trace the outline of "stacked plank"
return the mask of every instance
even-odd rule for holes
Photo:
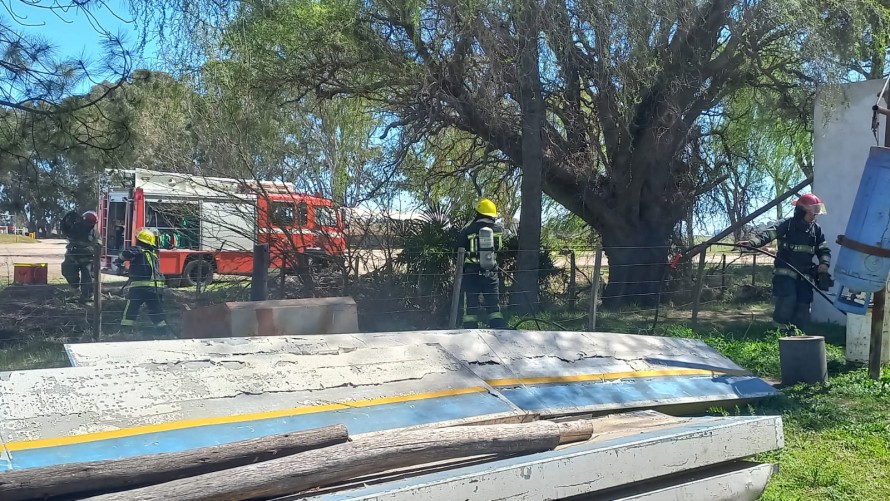
[[[32,499],[88,499],[108,501],[127,500],[237,500],[275,497],[294,494],[342,483],[361,477],[396,469],[462,458],[494,459],[553,450],[561,444],[587,440],[593,435],[593,423],[587,419],[561,423],[540,421],[527,423],[462,426],[380,432],[350,440],[346,428],[339,425],[182,452],[0,472],[0,498],[9,501]]]
[[[772,472],[772,465],[749,464],[744,459],[783,447],[781,416],[676,417],[646,409],[699,407],[743,402],[776,394],[771,387],[698,341],[598,333],[447,331],[66,345],[74,367],[0,373],[0,499],[259,499],[328,501],[441,499],[538,501],[596,495],[611,499],[757,499]]]

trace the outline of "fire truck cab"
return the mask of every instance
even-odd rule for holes
[[[330,199],[297,192],[285,183],[198,176],[138,169],[105,173],[99,207],[100,233],[103,240],[102,273],[121,275],[127,272],[114,263],[121,250],[135,244],[135,236],[141,227],[152,228],[158,236],[160,267],[170,286],[209,284],[215,275],[248,275],[252,273],[254,244],[269,243],[271,266],[293,268],[305,257],[323,260],[341,256],[346,248],[341,215]]]

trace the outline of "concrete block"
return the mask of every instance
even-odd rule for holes
[[[181,337],[188,338],[249,337],[257,336],[331,334],[358,333],[357,310],[354,300],[350,297],[332,297],[326,298],[292,299],[249,302],[228,302],[188,311],[183,314]]]
[[[848,315],[846,329],[846,357],[848,361],[864,363],[868,361],[870,349],[871,334],[872,312],[873,308],[869,306],[868,311],[865,315]],[[882,363],[886,363],[890,362],[890,301],[887,301],[885,308],[885,319],[882,337],[881,359]]]

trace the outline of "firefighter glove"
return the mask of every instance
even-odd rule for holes
[[[827,291],[834,285],[834,281],[828,272],[819,272],[817,279],[817,285],[819,289],[823,291]]]

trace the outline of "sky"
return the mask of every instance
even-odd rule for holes
[[[101,43],[104,38],[103,31],[120,36],[128,49],[134,50],[139,38],[137,24],[128,9],[127,2],[108,1],[91,8],[89,15],[78,8],[65,11],[28,6],[23,2],[4,2],[4,5],[11,5],[14,10],[0,9],[0,14],[5,24],[13,26],[22,33],[43,38],[55,47],[55,56],[60,59],[75,58],[93,62],[99,61],[104,53]],[[143,51],[134,54],[133,68],[157,68],[161,65],[157,57],[157,45],[150,40]],[[114,76],[106,74],[98,74],[93,79],[101,81],[103,77]],[[55,0],[39,2],[44,5],[52,5]],[[90,82],[84,82],[88,88]]]

